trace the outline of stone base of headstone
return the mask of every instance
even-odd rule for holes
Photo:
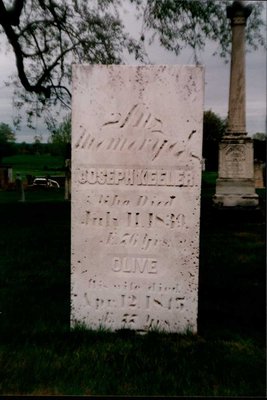
[[[219,175],[216,184],[216,193],[213,198],[213,201],[216,206],[225,207],[257,207],[259,203],[258,196],[255,191],[254,169],[253,162],[253,143],[252,139],[245,136],[237,137],[227,136],[229,137],[224,137],[219,146]]]

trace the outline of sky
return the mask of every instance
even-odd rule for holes
[[[267,69],[267,59],[266,50],[262,49],[247,53],[246,58],[246,118],[248,135],[251,136],[257,132],[266,132],[266,101],[267,85],[266,81]],[[216,47],[211,43],[207,43],[206,49],[200,56],[200,63],[205,66],[205,93],[204,110],[211,110],[223,118],[227,117],[228,105],[229,82],[230,72],[230,63],[226,64],[225,61],[216,56],[211,56]],[[41,134],[43,138],[43,142],[47,142],[50,133],[46,129],[42,120],[34,120],[35,129],[33,130],[22,124],[19,132],[13,127],[12,116],[17,111],[13,108],[12,101],[13,88],[4,86],[10,75],[16,71],[15,66],[15,59],[12,53],[5,53],[5,46],[1,46],[0,51],[0,121],[9,124],[14,130],[16,134],[17,142],[33,142],[35,135]],[[148,49],[150,60],[152,64],[193,64],[193,57],[191,50],[185,50],[178,56],[166,51],[156,44]],[[130,11],[125,17],[127,26],[133,30],[136,28]],[[267,16],[267,3],[265,2],[264,16]],[[126,63],[134,63],[131,58],[125,60]]]

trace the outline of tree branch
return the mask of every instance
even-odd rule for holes
[[[18,40],[18,36],[15,32],[11,25],[10,20],[7,16],[9,11],[6,10],[2,0],[0,0],[0,22],[9,41],[9,42],[13,48],[16,59],[16,63],[18,74],[20,81],[25,89],[30,92],[33,92],[37,94],[44,94],[45,98],[49,98],[51,94],[51,89],[57,87],[53,85],[44,85],[45,80],[49,78],[51,72],[67,53],[73,50],[78,44],[78,41],[70,47],[61,52],[51,65],[47,66],[43,57],[43,53],[38,44],[34,34],[32,33],[34,37],[35,43],[38,50],[35,55],[39,55],[41,57],[43,64],[43,72],[41,76],[38,80],[34,85],[30,83],[25,72],[24,57],[31,56],[24,53]],[[19,1],[15,0],[12,10],[16,11],[16,15],[20,15],[22,8],[17,5],[23,3],[23,0]],[[65,89],[70,96],[70,92],[65,88]]]
[[[18,41],[18,38],[8,20],[4,20],[4,18],[6,11],[4,6],[2,0],[0,0],[0,21],[6,35],[10,43],[13,48],[16,59],[16,64],[19,78],[23,86],[27,91],[32,92],[39,93],[37,94],[44,93],[45,97],[49,97],[50,93],[50,89],[43,86],[38,82],[37,85],[31,85],[26,75],[24,68],[24,64],[23,53],[20,45]]]
[[[51,25],[55,22],[53,20],[45,19],[41,19],[39,20],[35,20],[29,23],[22,29],[20,31],[17,35],[19,37],[24,35],[24,33],[30,31],[32,27],[43,24],[46,25]]]
[[[13,5],[8,9],[7,10],[2,1],[0,3],[0,16],[5,18],[8,23],[13,26],[18,26],[21,14],[24,4],[24,0],[14,0]]]

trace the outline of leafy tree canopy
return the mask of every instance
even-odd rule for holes
[[[152,42],[157,36],[161,45],[177,54],[186,46],[191,46],[197,62],[197,52],[204,49],[207,39],[215,41],[218,45],[218,53],[224,58],[229,50],[230,38],[230,25],[226,15],[226,6],[231,0],[118,0],[0,0],[0,32],[8,41],[16,59],[17,72],[15,100],[18,108],[26,105],[30,124],[33,115],[44,116],[46,111],[53,109],[59,103],[68,108],[71,103],[71,63],[122,63],[125,50],[133,53],[138,60],[146,61],[144,44]],[[263,23],[261,16],[263,4],[259,1],[254,3],[253,12],[248,20],[247,41],[251,48],[256,48],[264,44],[264,40],[261,30]],[[132,40],[121,18],[123,8],[127,8],[128,1],[136,7],[136,15],[141,25],[140,40]]]
[[[34,115],[41,116],[48,108],[58,103],[69,108],[71,99],[70,87],[71,79],[71,64],[84,62],[109,64],[122,62],[122,54],[125,48],[131,52],[135,51],[137,56],[142,56],[137,43],[126,33],[118,15],[119,0],[97,0],[93,1],[81,0],[20,0],[6,1],[0,0],[0,18],[1,32],[8,40],[15,55],[17,70],[17,78],[13,82],[17,87],[15,95],[17,108],[27,105],[29,124]]]
[[[8,124],[4,123],[0,123],[0,163],[4,156],[7,156],[11,154],[13,150],[16,138],[14,133]]]
[[[71,141],[71,114],[68,114],[59,125],[58,127],[56,126],[55,121],[51,119],[50,122],[49,129],[51,133],[50,136],[49,141],[51,145],[53,151],[58,154],[68,157],[70,157],[70,155],[68,154]]]
[[[209,110],[204,112],[203,125],[203,145],[202,154],[206,161],[206,169],[209,170],[214,171],[218,170],[218,160],[219,142],[224,134],[226,129],[226,119],[222,118],[211,110]]]
[[[50,136],[50,142],[56,144],[65,144],[70,142],[71,140],[71,114],[68,114],[59,125],[58,127],[55,126],[55,122],[51,120],[51,125],[52,123],[54,124],[50,126],[51,135]]]
[[[193,51],[196,63],[198,60],[198,52],[204,49],[208,38],[218,44],[218,50],[213,54],[218,54],[222,57],[226,57],[230,50],[231,34],[230,24],[226,14],[226,9],[227,5],[232,4],[233,0],[147,0],[144,9],[144,31],[147,27],[152,33],[152,40],[157,35],[162,46],[178,55],[182,49],[189,46]],[[251,48],[256,49],[260,46],[265,46],[265,40],[261,29],[265,23],[261,17],[263,7],[263,3],[259,1],[253,1],[253,6],[252,13],[247,22],[246,35],[247,44]]]
[[[224,134],[226,130],[226,123],[227,123],[226,119],[222,118],[211,110],[209,110],[204,112],[203,125],[203,140],[206,141],[210,141],[217,142],[221,139]]]
[[[266,141],[267,136],[266,133],[258,132],[254,134],[253,137],[254,140],[265,141]]]
[[[14,143],[16,139],[15,134],[12,130],[8,124],[4,123],[0,123],[0,145],[2,145],[8,143]]]

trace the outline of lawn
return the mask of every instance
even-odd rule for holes
[[[179,335],[154,332],[141,336],[129,331],[122,331],[115,333],[104,331],[95,332],[81,328],[70,331],[69,326],[70,302],[70,203],[64,201],[59,192],[39,192],[39,199],[32,198],[25,202],[20,202],[8,192],[0,192],[0,335],[0,395],[111,395],[170,396],[266,396],[266,366],[265,362],[266,310],[265,286],[266,282],[265,259],[265,222],[264,211],[218,211],[211,206],[211,196],[214,191],[214,176],[202,190],[200,253],[200,273],[198,334]],[[264,200],[264,192],[260,191],[261,204]]]
[[[5,164],[10,164],[13,168],[13,176],[15,177],[18,172],[25,179],[27,175],[37,176],[56,175],[64,175],[64,161],[63,157],[57,156],[53,156],[49,154],[31,155],[27,154],[23,155],[15,155],[3,158],[2,162]]]
[[[37,186],[39,187],[28,187],[26,186],[24,190],[24,195],[23,195],[21,191],[17,191],[14,189],[6,191],[0,191],[0,204],[2,208],[6,203],[10,204],[13,203],[17,204],[19,202],[24,201],[27,203],[37,203],[35,202],[41,203],[62,202],[64,199],[65,191],[65,187],[57,188],[48,188]],[[23,196],[25,197],[23,201]]]

